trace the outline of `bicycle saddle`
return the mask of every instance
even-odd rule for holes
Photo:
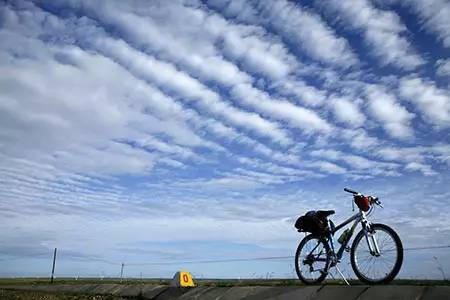
[[[333,210],[319,210],[316,212],[320,215],[323,215],[321,216],[327,217],[334,214],[336,212]]]

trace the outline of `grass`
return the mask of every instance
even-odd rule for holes
[[[297,279],[214,279],[194,279],[197,285],[202,286],[215,286],[219,287],[242,286],[299,286],[303,284]],[[162,279],[158,278],[154,279],[132,279],[126,278],[121,282],[119,278],[109,278],[105,279],[93,278],[81,278],[77,279],[71,278],[56,278],[53,284],[139,284],[169,285],[172,279]],[[49,278],[0,278],[0,285],[31,285],[50,284]],[[450,286],[450,280],[428,280],[406,279],[393,280],[393,285],[420,285],[418,286],[443,285]],[[341,280],[326,280],[325,283],[331,285],[344,285],[345,283]],[[357,280],[350,280],[350,285],[361,285],[362,283]]]
[[[80,294],[60,293],[32,292],[34,291],[20,291],[4,290],[0,289],[0,299],[9,300],[124,300],[130,298],[125,298],[109,295],[84,295]]]
[[[54,284],[122,284],[146,284],[165,285],[169,285],[172,279],[129,279],[127,278],[122,281],[118,278],[109,278],[105,279],[95,278],[80,278],[76,279],[72,278],[59,278],[54,280]],[[0,278],[0,285],[31,285],[46,284],[50,284],[50,280],[47,278]]]

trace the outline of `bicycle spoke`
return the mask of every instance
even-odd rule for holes
[[[322,276],[324,271],[325,273],[327,268],[328,263],[327,254],[322,243],[316,238],[312,238],[308,240],[299,253],[299,257],[298,266],[303,278],[308,281],[313,282]]]
[[[378,229],[373,232],[370,238],[375,240],[377,244],[379,252],[379,255],[375,255],[371,253],[368,244],[363,240],[367,237],[361,236],[359,240],[354,253],[356,266],[358,269],[360,274],[371,281],[376,281],[381,280],[387,276],[395,266],[397,259],[397,247],[393,238],[387,231],[382,228]]]

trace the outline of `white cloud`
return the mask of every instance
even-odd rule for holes
[[[399,148],[395,147],[383,147],[376,150],[377,154],[384,160],[398,161],[411,162],[420,162],[426,158],[423,154],[424,149],[421,147]]]
[[[268,35],[264,31],[259,33],[254,30],[250,30],[244,26],[234,26],[227,24],[226,32],[223,35],[223,51],[227,57],[242,63],[244,68],[249,69],[252,73],[261,74],[272,79],[277,79],[285,77],[290,73],[292,68],[295,67],[296,60],[288,54],[284,46],[274,41],[270,42],[263,40],[261,36]]]
[[[417,0],[408,0],[403,3],[409,5],[413,8],[413,9],[420,17],[423,23],[426,30],[432,33],[434,33],[446,48],[450,48],[450,24],[449,20],[450,10],[450,5],[448,1],[442,0],[429,0],[425,1]]]
[[[435,158],[439,161],[445,163],[450,166],[450,145],[448,144],[437,144],[432,147],[432,152],[436,155]]]
[[[298,79],[293,78],[289,78],[274,83],[274,86],[277,88],[277,92],[284,96],[293,96],[295,100],[305,105],[315,107],[321,106],[326,100],[326,95],[325,91],[316,88],[316,87],[308,85]]]
[[[396,171],[400,165],[396,163],[392,163],[382,162],[365,158],[365,157],[352,154],[348,154],[340,151],[329,149],[312,150],[309,154],[313,157],[318,157],[326,159],[332,161],[340,161],[345,162],[348,166],[350,171],[353,172],[348,175],[357,174],[361,174],[362,171],[364,175],[374,176],[382,174],[385,176],[395,176],[399,175]]]
[[[150,136],[137,140],[136,142],[139,146],[147,148],[152,149],[165,153],[178,155],[182,158],[187,159],[195,159],[199,160],[202,158],[192,150],[192,149],[178,145],[170,144],[159,139],[155,137]]]
[[[216,191],[220,190],[233,191],[256,189],[263,187],[268,182],[262,182],[256,178],[252,178],[250,177],[233,174],[228,175],[216,178],[209,178],[190,180],[183,182],[176,183],[174,186],[176,187],[203,190]],[[280,183],[277,180],[276,183]]]
[[[369,86],[366,90],[366,96],[368,100],[368,106],[369,110],[373,116],[386,131],[391,136],[395,138],[408,138],[413,136],[413,130],[411,125],[411,121],[414,117],[414,114],[410,113],[406,108],[399,104],[395,97],[391,94],[388,93],[381,88],[376,86]]]
[[[154,118],[133,110],[128,103],[113,101],[123,95],[133,82],[120,68],[103,58],[83,52],[75,48],[59,49],[78,63],[78,67],[62,65],[52,60],[51,52],[39,55],[48,55],[46,60],[39,61],[27,60],[17,61],[13,66],[2,59],[0,81],[2,93],[0,97],[0,109],[3,139],[9,143],[3,143],[3,152],[14,156],[49,157],[55,151],[59,151],[61,157],[65,152],[69,156],[65,164],[71,168],[83,163],[88,171],[119,172],[142,171],[153,164],[153,155],[132,148],[124,144],[112,143],[111,140],[133,135],[137,133],[130,125],[134,123],[147,122],[143,129],[152,124],[156,125]],[[164,129],[155,126],[153,130],[166,133],[171,135],[180,124],[174,123]],[[97,159],[99,147],[105,149],[104,159]],[[80,162],[84,155],[92,155],[92,160]],[[186,134],[191,134],[192,141],[196,141],[196,134],[187,130]],[[114,162],[109,167],[105,165],[107,158]],[[112,87],[119,79],[124,85]],[[131,158],[127,163],[126,157]],[[122,169],[118,164],[123,164]],[[35,51],[40,47],[34,47]]]
[[[340,97],[330,97],[329,104],[336,118],[340,122],[345,123],[353,127],[358,127],[363,125],[366,120],[365,115],[361,112],[357,103],[346,98]]]
[[[446,90],[440,89],[432,82],[424,80],[420,78],[415,77],[411,78],[405,78],[400,81],[399,91],[401,96],[414,104],[423,115],[423,118],[430,123],[436,125],[438,128],[443,127],[448,127],[450,124],[450,93]]]
[[[347,67],[358,63],[356,56],[351,50],[347,42],[344,38],[340,37],[317,15],[305,10],[301,6],[282,0],[284,1],[257,1],[254,6],[246,1],[231,1],[227,3],[220,3],[216,1],[209,1],[210,5],[221,9],[224,13],[237,18],[241,21],[256,24],[261,24],[271,28],[288,40],[293,42],[305,52],[313,59],[333,65]]]
[[[446,144],[437,144],[430,146],[399,147],[391,146],[387,146],[381,147],[375,150],[377,155],[384,160],[407,163],[404,169],[411,170],[420,171],[426,175],[437,174],[437,172],[432,169],[432,163],[438,163],[440,166],[445,168],[445,164],[450,164],[450,146]]]
[[[416,162],[409,162],[405,167],[406,170],[413,171],[418,171],[422,172],[422,173],[427,176],[434,175],[438,174],[436,172],[432,170],[431,166],[422,163]]]
[[[280,175],[289,175],[293,176],[294,175],[298,176],[313,177],[317,175],[310,171],[293,167],[287,167],[278,165],[280,164],[275,164],[270,162],[266,162],[262,160],[253,158],[243,157],[238,157],[237,160],[241,163],[247,166],[268,172],[273,174]],[[287,161],[283,161],[284,164]]]
[[[324,172],[332,174],[344,174],[348,171],[346,169],[333,163],[332,163],[325,161],[314,161],[316,162],[309,163],[308,166],[313,167],[315,167]]]
[[[183,5],[172,3],[164,6],[163,10],[167,10],[167,15],[180,16],[168,26],[164,24],[162,27],[166,30],[175,35],[186,32],[186,35],[193,36],[201,36],[201,43],[209,42],[209,45],[202,45],[204,49],[197,50],[197,47],[191,47],[192,40],[183,40],[187,47],[202,54],[206,52],[224,56],[226,59],[239,64],[239,69],[244,70],[252,74],[262,75],[270,79],[278,79],[286,76],[295,68],[299,65],[295,57],[291,55],[279,38],[269,33],[262,27],[251,25],[239,24],[226,20],[222,15],[206,10],[204,6]],[[146,16],[157,17],[154,12],[150,12]],[[157,14],[161,14],[160,9]],[[193,17],[196,21],[192,22]]]
[[[253,113],[246,112],[239,109],[222,100],[220,96],[215,92],[211,90],[194,78],[183,72],[178,70],[171,64],[157,60],[153,57],[143,54],[132,48],[122,41],[118,41],[108,38],[93,41],[97,48],[104,53],[111,56],[139,76],[156,83],[162,88],[174,91],[179,94],[181,99],[193,101],[198,103],[202,109],[236,126],[243,127],[255,132],[260,135],[272,137],[276,142],[284,144],[290,143],[288,136],[278,125],[270,122]]]
[[[344,128],[339,130],[339,135],[341,139],[346,141],[352,148],[363,151],[368,151],[379,145],[382,141],[376,137],[368,135],[366,131],[362,128],[354,129],[348,129]]]
[[[416,52],[406,37],[407,29],[405,25],[401,22],[400,18],[395,12],[382,10],[377,8],[368,0],[344,0],[342,1],[333,1],[319,2],[321,6],[333,13],[339,14],[341,21],[351,26],[355,29],[363,32],[363,36],[368,49],[370,49],[370,53],[377,58],[382,65],[392,65],[407,70],[411,70],[423,64],[424,60]]]
[[[298,97],[301,102],[314,106],[323,102],[325,97],[323,92],[314,87],[306,85],[304,82],[297,78],[293,78],[291,73],[303,65],[288,50],[279,38],[268,32],[263,27],[252,25],[236,24],[223,18],[221,15],[204,11],[204,7],[200,6],[197,8],[176,6],[172,13],[176,15],[186,11],[191,13],[198,12],[202,17],[201,26],[197,26],[196,31],[201,32],[210,39],[212,44],[218,44],[217,51],[227,59],[238,65],[242,72],[246,71],[252,74],[262,75],[267,79],[272,80],[271,87],[277,87],[278,91]],[[248,81],[242,81],[242,84],[252,84]],[[237,84],[235,83],[228,85],[231,87]],[[172,32],[177,28],[171,28]]]
[[[310,152],[310,155],[314,157],[320,157],[334,161],[336,160],[340,160],[342,156],[342,152],[336,150],[330,149],[321,149],[319,150],[314,150]]]
[[[436,61],[436,74],[440,76],[450,76],[450,59],[440,59]]]
[[[110,56],[139,76],[152,81],[167,89],[171,89],[181,94],[181,99],[195,101],[203,109],[235,126],[247,128],[255,133],[270,137],[276,142],[285,145],[291,143],[290,138],[278,125],[262,118],[257,114],[243,111],[222,100],[217,93],[209,89],[199,81],[186,72],[178,70],[175,65],[166,62],[160,61],[149,55],[139,52],[123,41],[100,37],[96,37],[86,42],[93,45],[104,54]],[[87,13],[94,14],[105,22],[112,22],[138,45],[143,42],[148,46],[153,46],[157,49],[165,49],[163,57],[166,56],[176,64],[182,64],[187,70],[195,75],[200,76],[205,80],[215,80],[226,85],[234,84],[238,82],[247,82],[250,77],[240,71],[232,64],[224,60],[218,65],[205,60],[205,57],[210,57],[213,52],[215,58],[219,57],[215,50],[204,44],[193,46],[191,40],[179,39],[170,39],[171,34],[165,39],[147,39],[152,34],[141,32],[139,26],[131,26],[124,20],[128,20],[132,23],[140,24],[150,30],[156,26],[153,20],[125,12],[112,11],[110,7],[101,5],[97,7],[91,3],[86,3]],[[229,64],[243,76],[232,75],[232,81],[223,81],[227,76],[215,76],[221,72],[228,72],[228,68],[223,64]],[[181,9],[184,13],[188,8],[168,5],[173,10]],[[201,22],[206,22],[204,13],[199,10]],[[175,44],[180,46],[183,50],[176,48],[177,52],[173,52]],[[171,32],[177,29],[171,27],[163,28]],[[203,61],[196,61],[199,57]],[[189,30],[194,28],[186,28],[182,28]]]
[[[105,2],[80,1],[83,12],[104,24],[112,26],[136,46],[159,54],[161,58],[181,65],[188,71],[197,77],[215,81],[226,86],[232,84],[251,81],[251,77],[240,71],[236,66],[222,57],[210,43],[210,36],[201,34],[206,30],[198,25],[205,21],[207,15],[199,10],[191,11],[178,4],[173,3],[153,9],[145,4],[146,10],[137,10],[136,13],[130,12],[126,4],[122,2],[123,9],[116,9]],[[160,18],[165,9],[173,22],[166,22]],[[77,3],[60,3],[61,6],[68,5],[77,8]],[[155,18],[151,18],[137,13],[155,14]],[[179,12],[189,12],[185,14]]]
[[[259,111],[268,117],[272,117],[287,122],[290,126],[300,128],[308,133],[312,132],[327,133],[331,132],[333,128],[327,121],[323,119],[316,113],[312,110],[295,105],[285,100],[279,99],[275,99],[263,91],[258,90],[247,84],[236,85],[231,91],[231,94],[242,103],[251,107]]]

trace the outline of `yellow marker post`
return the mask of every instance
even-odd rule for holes
[[[193,278],[190,272],[183,270],[176,272],[172,281],[172,286],[181,287],[195,287],[195,282],[194,284]]]

